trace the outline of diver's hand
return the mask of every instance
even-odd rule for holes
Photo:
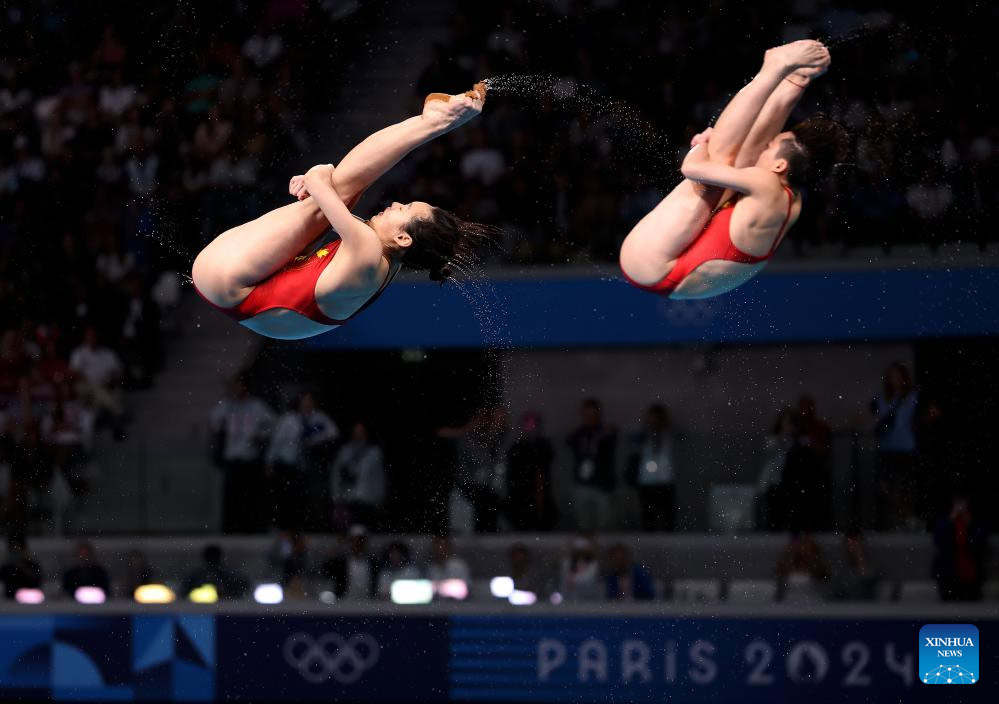
[[[309,169],[303,177],[304,189],[310,192],[315,192],[319,189],[325,187],[333,188],[333,179],[334,167],[330,164],[320,164]]]
[[[300,201],[308,198],[310,194],[305,186],[305,179],[304,175],[297,175],[292,177],[289,183],[289,194],[296,198]]]
[[[703,131],[695,135],[692,139],[690,145],[692,147],[709,142],[713,129],[712,127],[708,127]]]

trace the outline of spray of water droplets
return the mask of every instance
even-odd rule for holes
[[[625,161],[656,179],[675,170],[675,150],[670,143],[634,106],[606,95],[591,86],[569,78],[546,74],[502,74],[484,80],[490,98],[512,98],[536,109],[549,101],[559,109],[582,115],[605,130],[617,144],[609,156],[612,161]]]

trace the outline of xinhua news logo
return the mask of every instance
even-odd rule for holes
[[[919,672],[921,681],[925,684],[975,684],[980,677],[979,664],[979,632],[976,626],[968,624],[929,624],[923,626],[919,633]]]

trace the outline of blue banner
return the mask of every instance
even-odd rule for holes
[[[224,617],[217,620],[221,659],[218,683],[219,698],[227,701],[260,700],[362,702],[447,701],[448,624],[446,618],[372,617],[310,618],[289,616],[272,618]]]
[[[769,703],[779,701],[838,704],[848,701],[925,703],[944,697],[965,702],[999,702],[999,620],[981,620],[920,631],[926,624],[914,619],[821,619],[604,617],[523,614],[495,616],[377,616],[314,617],[279,615],[48,615],[0,617],[0,699],[10,701],[116,701],[571,702]],[[951,696],[939,687],[949,681],[967,685]],[[925,653],[920,670],[920,647],[933,647],[931,665]],[[968,634],[974,634],[974,659],[968,657]]]
[[[343,327],[302,344],[313,348],[526,347],[625,346],[703,343],[761,343],[835,341],[867,341],[999,334],[999,269],[957,268],[764,273],[733,292],[715,298],[692,301],[674,301],[633,288],[617,276],[590,276],[504,279],[443,287],[428,281],[408,279],[394,283],[374,306]]]
[[[848,701],[937,702],[942,690],[922,683],[918,665],[920,623],[906,620],[786,620],[728,619],[455,617],[451,623],[451,693],[453,700],[483,702],[670,702],[674,704],[717,702],[771,703],[779,701],[838,704]],[[968,702],[999,702],[999,649],[983,659],[981,681],[955,695]],[[999,623],[979,623],[984,653],[999,637]]]

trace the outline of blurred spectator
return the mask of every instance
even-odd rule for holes
[[[42,589],[42,571],[40,565],[30,556],[25,538],[14,535],[8,535],[7,539],[8,551],[7,557],[0,569],[0,580],[3,584],[6,600],[14,599],[18,590],[23,588],[34,589]]]
[[[552,494],[551,477],[551,467],[554,457],[554,450],[550,440],[543,434],[542,419],[537,413],[529,412],[522,415],[520,434],[507,453],[507,515],[515,531],[549,531],[558,523],[559,513]]]
[[[182,594],[187,598],[194,590],[206,585],[214,586],[220,600],[237,600],[246,597],[249,591],[250,584],[246,578],[237,572],[226,569],[223,563],[223,551],[218,545],[210,544],[205,547],[202,552],[202,564],[184,578],[181,589]]]
[[[509,550],[509,575],[513,580],[515,589],[533,593],[540,598],[550,591],[549,579],[539,569],[535,563],[530,549],[523,543],[518,542],[512,545]]]
[[[876,520],[878,529],[919,527],[914,512],[914,493],[919,484],[917,475],[915,426],[918,408],[918,393],[914,386],[909,368],[903,362],[895,362],[889,366],[884,375],[882,392],[871,401],[870,408],[874,418],[874,434],[877,440],[876,488]]]
[[[852,527],[844,533],[840,560],[831,571],[829,590],[832,599],[855,601],[860,600],[873,600],[879,577],[871,564],[864,538],[859,528]]]
[[[505,165],[502,153],[493,146],[488,143],[485,132],[481,129],[474,129],[470,131],[470,148],[464,152],[459,166],[461,173],[465,179],[480,181],[484,186],[491,186],[498,180],[505,170]]]
[[[113,350],[99,344],[97,329],[94,325],[89,325],[85,330],[82,344],[74,349],[69,359],[69,367],[80,376],[82,389],[93,398],[101,416],[108,419],[113,430],[115,439],[121,440],[124,436],[124,409],[121,388],[124,371],[124,367],[120,358]]]
[[[300,598],[305,596],[306,588],[305,581],[308,577],[310,572],[310,565],[306,535],[300,532],[286,530],[279,533],[270,551],[269,558],[272,568],[284,590],[285,596],[292,598]]]
[[[505,487],[505,449],[508,438],[508,419],[506,410],[501,406],[491,406],[479,410],[465,426],[438,429],[438,437],[458,439],[458,467],[456,483],[458,488],[471,505],[474,512],[474,531],[479,532],[494,532],[498,531],[500,514],[503,503],[502,491]]]
[[[560,591],[565,601],[581,601],[594,600],[600,598],[599,569],[597,554],[596,539],[591,535],[580,535],[570,538],[567,553],[562,559],[560,569]]]
[[[616,486],[616,476],[614,463],[616,448],[616,430],[604,424],[600,403],[595,399],[586,399],[581,406],[581,425],[569,436],[567,441],[573,457],[575,486],[573,504],[578,529],[584,532],[610,529],[612,522],[612,493]]]
[[[436,536],[433,541],[431,560],[428,571],[428,578],[434,581],[441,581],[449,579],[460,579],[467,583],[471,582],[471,572],[466,560],[453,554],[453,545],[449,538],[442,536]]]
[[[790,408],[785,408],[779,412],[772,431],[765,439],[764,450],[765,459],[757,483],[757,527],[769,531],[784,530],[787,525],[787,500],[782,491],[782,481],[788,454],[794,442],[795,428],[794,415]]]
[[[340,547],[322,564],[321,573],[331,580],[334,593],[339,600],[364,600],[374,597],[376,590],[377,565],[375,558],[369,551],[367,533],[363,526],[353,526],[349,532],[349,547],[344,553]]]
[[[121,582],[120,594],[122,598],[132,599],[137,588],[144,585],[156,583],[156,573],[149,564],[146,555],[138,550],[130,550],[126,559],[126,570]]]
[[[609,571],[606,577],[606,599],[611,600],[623,601],[638,600],[650,600],[655,598],[655,589],[652,579],[643,567],[634,561],[630,549],[623,543],[617,543],[611,547],[609,554]]]
[[[338,437],[339,431],[327,414],[317,409],[312,393],[305,392],[298,400],[295,406],[277,419],[265,457],[266,474],[270,480],[270,514],[277,528],[299,530],[306,526],[306,508],[310,503],[307,471],[308,451],[332,442]]]
[[[245,379],[241,374],[231,381],[229,396],[218,403],[211,415],[210,423],[215,435],[216,457],[224,472],[222,527],[223,533],[254,533],[263,530],[265,523],[262,488],[264,484],[263,449],[271,430],[273,415],[269,407],[260,399],[250,395]]]
[[[77,544],[77,563],[64,572],[62,578],[62,585],[63,591],[68,597],[73,598],[77,590],[82,586],[91,586],[100,588],[107,598],[111,597],[109,576],[105,567],[98,562],[94,548],[89,542],[82,541]]]
[[[673,531],[676,524],[676,508],[675,443],[677,435],[673,428],[667,408],[660,404],[654,404],[647,409],[644,419],[644,428],[632,437],[632,452],[628,462],[627,477],[630,484],[637,487],[641,509],[641,529],[648,531]]]
[[[19,537],[26,536],[31,514],[31,495],[33,491],[40,491],[48,487],[52,479],[52,448],[44,443],[40,424],[32,414],[27,385],[22,388],[18,422],[6,418],[0,428],[0,455],[8,464],[10,480],[7,487],[5,521],[8,535]]]
[[[139,274],[133,271],[125,275],[123,282],[123,290],[125,294],[125,313],[121,330],[121,349],[128,383],[134,388],[148,388],[152,383],[153,375],[161,365],[161,354],[160,309],[153,300],[149,291],[143,287]]]
[[[53,468],[62,474],[74,495],[81,496],[87,492],[89,487],[84,472],[84,466],[93,443],[95,417],[89,408],[76,399],[74,389],[67,381],[56,387],[56,396],[54,405],[42,421],[41,428],[43,436],[49,446]]]
[[[935,553],[932,570],[942,599],[946,601],[959,601],[980,600],[982,596],[982,586],[986,578],[986,569],[988,553],[988,535],[986,527],[972,508],[969,496],[963,492],[957,492],[953,499],[950,511],[939,517],[934,532]]]
[[[411,563],[410,550],[405,543],[397,541],[392,543],[387,547],[383,558],[382,565],[377,577],[377,593],[380,598],[387,599],[391,594],[391,586],[394,581],[404,579],[417,579],[421,577],[419,569]]]
[[[824,584],[828,577],[829,572],[819,546],[812,535],[807,533],[793,533],[789,542],[782,551],[776,564],[776,575],[778,582],[778,599],[790,601],[814,601],[822,599]]]
[[[831,512],[831,481],[828,465],[831,433],[828,425],[816,415],[814,399],[806,394],[800,398],[793,419],[793,441],[787,452],[781,483],[781,493],[785,500],[784,507],[787,523],[785,527],[793,532],[803,531],[810,532],[827,529],[829,525]]]
[[[332,466],[330,474],[330,492],[333,502],[333,518],[334,528],[356,525],[372,528],[377,524],[377,516],[386,494],[386,476],[381,448],[371,443],[366,425],[360,421],[353,425],[350,441],[341,447]]]

